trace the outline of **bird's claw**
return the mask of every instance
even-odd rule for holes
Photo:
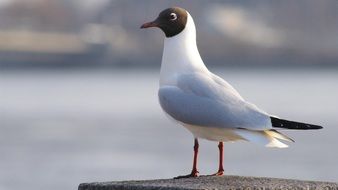
[[[186,175],[185,175],[174,177],[174,179],[191,178],[194,177],[198,177],[199,176],[199,172],[197,171],[192,171],[190,174]]]
[[[224,171],[218,171],[217,173],[210,175],[213,176],[223,176],[224,175]]]
[[[207,175],[203,175],[206,176],[223,176],[224,175],[224,171],[219,171],[213,174]]]

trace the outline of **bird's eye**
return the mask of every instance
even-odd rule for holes
[[[177,15],[175,13],[171,13],[170,16],[170,20],[174,21],[175,20],[177,19]]]

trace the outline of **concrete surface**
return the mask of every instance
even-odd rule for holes
[[[327,182],[309,181],[286,179],[259,177],[226,176],[204,176],[196,178],[174,179],[160,179],[154,180],[132,181],[103,182],[87,183],[80,184],[78,190],[170,190],[205,190],[209,189],[226,190],[238,190],[242,189],[249,190],[255,190],[278,189],[282,190],[291,189],[307,189],[305,190],[320,189],[329,190],[334,189],[338,189],[338,183]]]

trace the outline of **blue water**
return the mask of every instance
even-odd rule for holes
[[[193,139],[190,133],[167,118],[162,112],[157,101],[157,94],[159,70],[110,70],[33,71],[13,71],[0,71],[0,190],[43,189],[53,190],[66,189],[76,189],[80,182],[119,180],[163,178],[169,178],[190,172],[191,167]],[[324,125],[325,129],[318,131],[288,131],[284,132],[296,140],[288,149],[270,149],[245,142],[225,144],[225,169],[227,174],[235,175],[281,177],[313,180],[338,181],[338,69],[283,69],[213,68],[212,70],[227,80],[248,100],[270,113],[285,118]],[[201,174],[210,174],[216,172],[218,161],[217,142],[201,141],[199,167]]]

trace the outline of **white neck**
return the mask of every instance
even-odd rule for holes
[[[208,71],[201,58],[196,44],[196,31],[193,19],[188,12],[187,22],[184,30],[180,33],[172,37],[165,38],[164,43],[164,47],[161,66],[160,81],[160,86],[165,85],[172,85],[176,84],[177,77],[181,74],[186,74],[196,72],[204,71]]]

